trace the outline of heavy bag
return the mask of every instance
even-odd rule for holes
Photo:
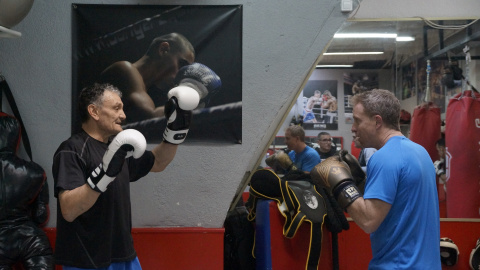
[[[357,148],[355,145],[354,141],[352,141],[351,145],[351,149],[350,153],[357,158],[358,161],[360,155],[361,149],[362,148]]]
[[[446,147],[446,196],[447,218],[480,218],[480,198],[479,194],[480,188],[480,166],[480,94],[468,90],[457,95],[449,101],[447,108],[445,133]]]
[[[441,138],[441,116],[440,108],[437,107],[431,102],[418,105],[414,110],[413,115],[411,120],[410,133],[409,139],[414,142],[424,147],[428,152],[433,162],[439,159],[437,150],[436,149],[436,145],[437,140]]]

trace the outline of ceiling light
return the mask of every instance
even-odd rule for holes
[[[415,39],[414,37],[404,36],[398,36],[397,38],[396,36],[396,41],[400,42],[407,41],[414,41]]]
[[[334,38],[396,38],[397,36],[397,34],[373,33],[338,33],[334,35]]]
[[[316,68],[349,68],[354,66],[352,65],[346,65],[348,64],[342,65],[335,65],[331,64],[333,65],[316,65]]]
[[[406,36],[399,36],[396,34],[375,33],[374,33],[338,33],[334,35],[334,38],[395,38],[397,42],[398,41],[412,41],[416,40],[412,37]]]
[[[329,52],[322,54],[325,55],[373,55],[384,54],[384,52],[377,51],[374,51],[370,52]]]

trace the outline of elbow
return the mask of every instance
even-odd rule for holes
[[[154,165],[151,170],[151,172],[161,172],[165,170],[168,166],[170,163],[170,161],[166,162],[155,161]]]
[[[374,232],[378,229],[378,226],[376,224],[366,221],[368,222],[360,223],[361,224],[357,223],[357,224],[365,233],[370,234]]]
[[[71,211],[67,211],[62,209],[61,213],[64,220],[66,220],[68,222],[73,222],[76,218],[77,216],[72,213]]]

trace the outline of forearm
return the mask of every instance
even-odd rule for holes
[[[156,107],[153,112],[154,117],[161,117],[165,116],[164,107],[165,106],[159,106],[161,107]]]
[[[380,200],[374,199],[369,199],[365,200],[361,197],[357,199],[346,209],[349,215],[362,230],[369,234],[375,232],[383,221],[387,214],[390,209],[391,205]]]
[[[86,184],[72,190],[65,190],[60,192],[59,197],[60,206],[62,215],[65,220],[71,222],[75,220],[79,216],[87,211],[94,205],[101,193],[95,191],[88,186],[88,184]]]
[[[152,150],[152,152],[155,157],[155,161],[154,165],[151,170],[151,172],[160,172],[164,170],[170,163],[174,158],[176,154],[177,148],[178,150],[178,145],[173,144],[165,142],[163,142],[159,144]]]

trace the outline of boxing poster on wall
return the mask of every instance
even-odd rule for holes
[[[199,106],[193,111],[193,117],[185,143],[208,142],[217,144],[228,143],[241,143],[242,139],[242,5],[206,6],[136,5],[72,4],[72,62],[73,66],[72,101],[72,133],[78,132],[82,126],[76,107],[81,89],[94,83],[109,83],[119,88],[122,94],[126,119],[123,127],[136,129],[143,133],[149,143],[161,142],[167,122],[163,110],[168,98],[167,93],[180,82],[179,74],[185,74],[202,83],[206,89],[199,92],[201,98]],[[190,65],[191,59],[175,53],[176,49],[193,52],[194,57],[193,61],[202,65]],[[165,47],[164,40],[173,40]]]
[[[379,87],[378,77],[378,73],[343,73],[344,83],[344,108],[345,120],[346,124],[353,124],[353,107],[350,101],[353,96],[360,93]]]
[[[309,80],[306,84],[302,92],[303,96],[300,97],[303,109],[302,122],[302,127],[306,130],[338,130],[338,113],[337,90],[337,80]]]

